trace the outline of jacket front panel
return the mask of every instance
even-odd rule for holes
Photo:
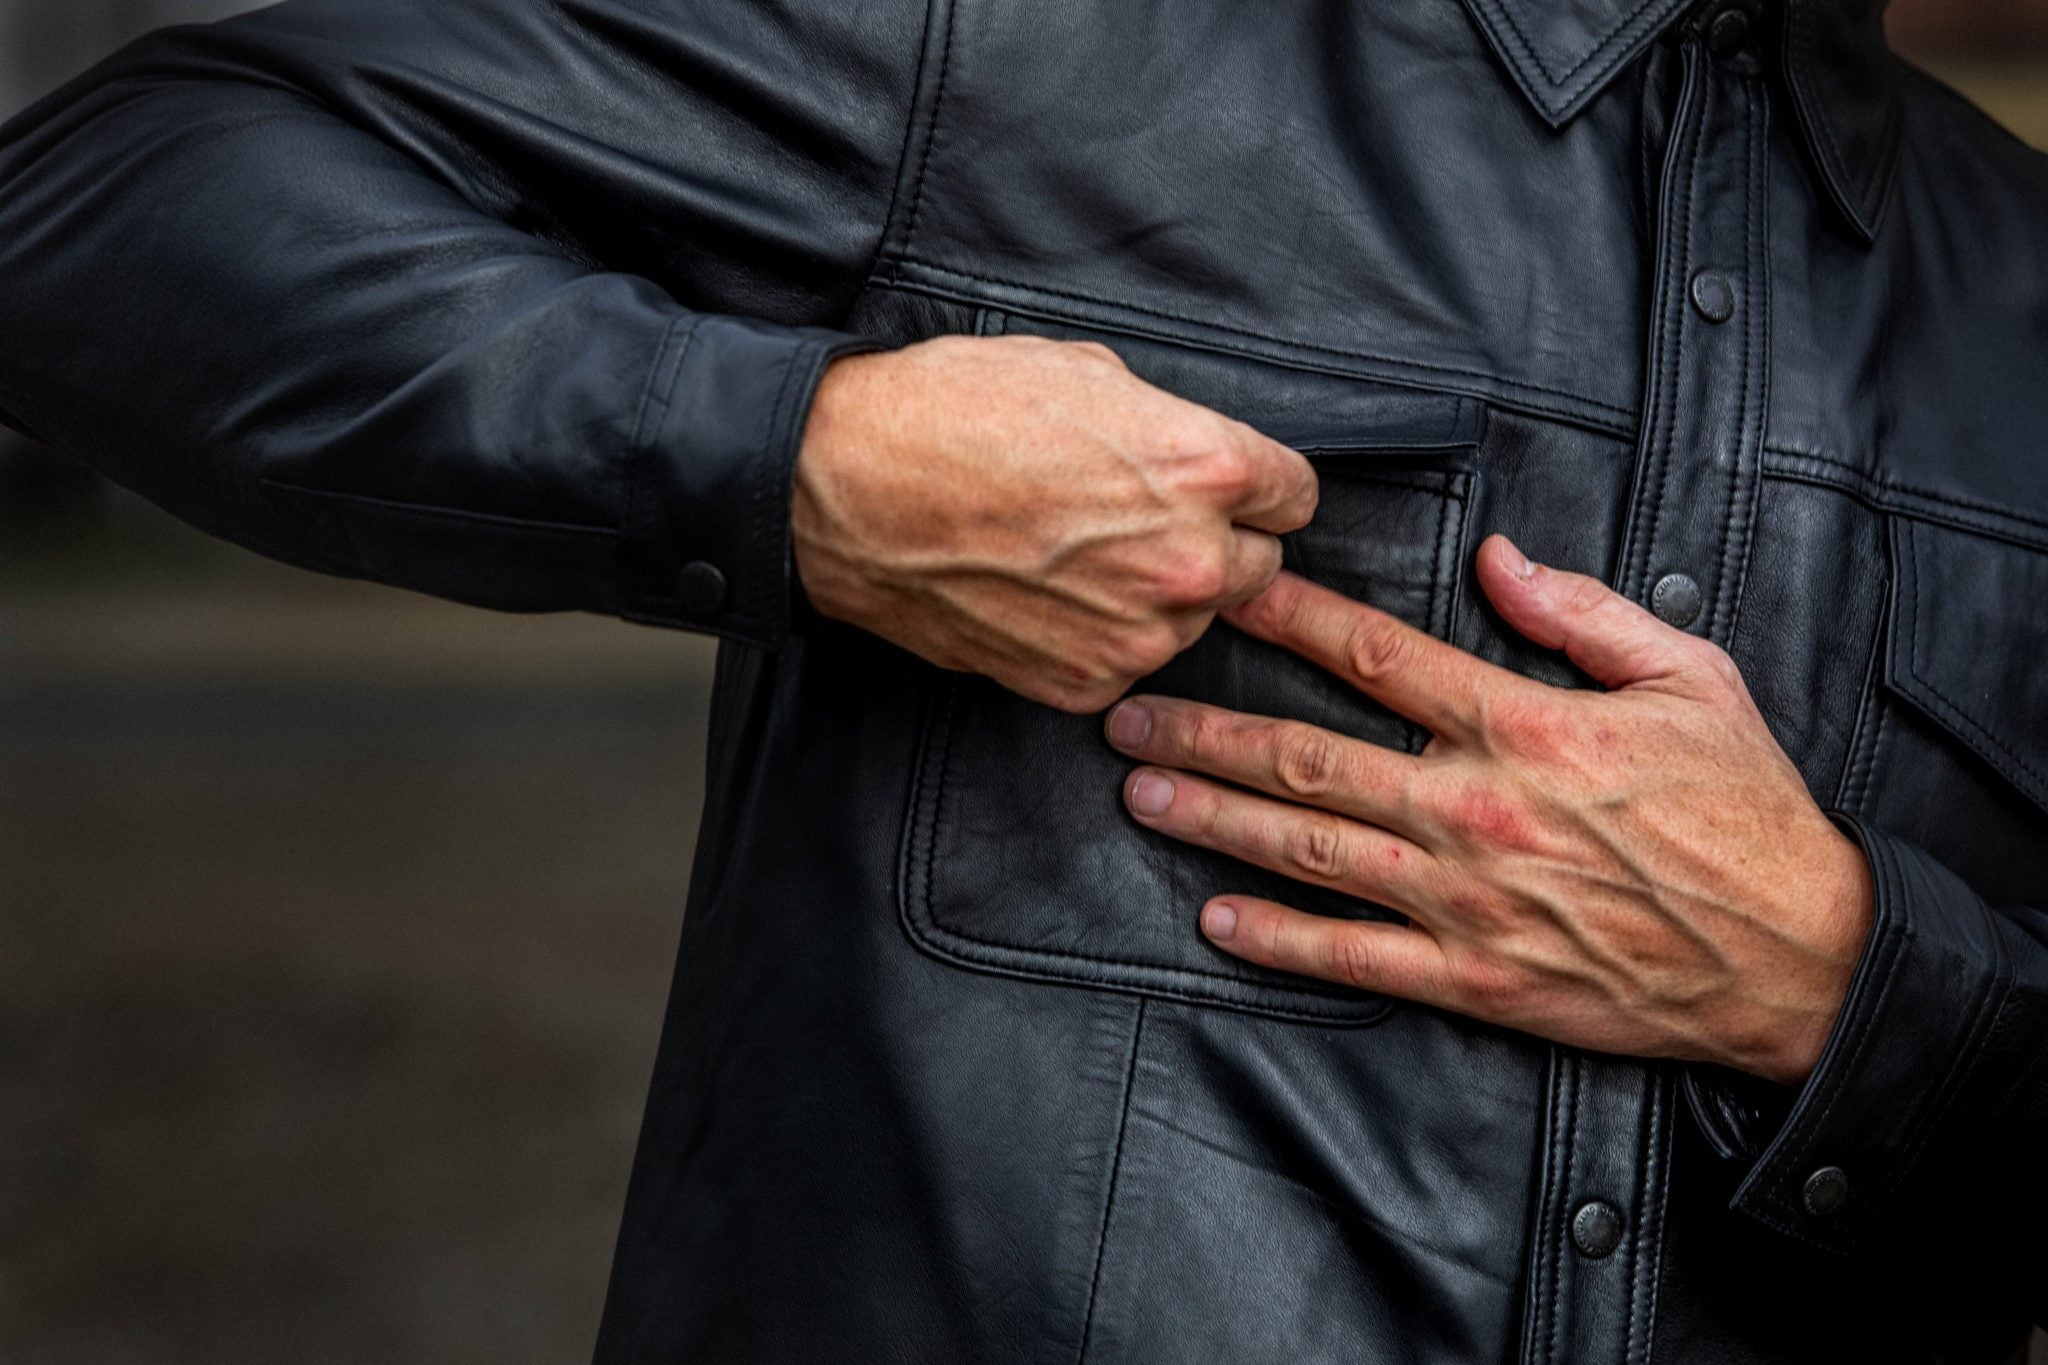
[[[1376,445],[1380,491],[1324,480],[1353,548],[1322,576],[1379,588],[1360,593],[1480,654],[1565,683],[1563,672],[1499,631],[1450,572],[1451,618],[1411,590],[1451,527],[1466,547],[1494,529],[1649,600],[1658,582],[1681,570],[1706,590],[1697,630],[1727,645],[1820,802],[1914,837],[1994,899],[2022,900],[2048,876],[2048,821],[2024,779],[2045,699],[2025,665],[1987,662],[2036,637],[2040,465],[2029,456],[2042,398],[2006,367],[2039,368],[2041,287],[2024,215],[2002,218],[1991,245],[1954,261],[1952,234],[1970,235],[1927,190],[1959,153],[1954,98],[1914,76],[1885,233],[1865,242],[1823,189],[1767,46],[1726,59],[1674,40],[1557,133],[1497,82],[1473,100],[1468,76],[1491,56],[1457,13],[1332,21],[1322,10],[1160,25],[1125,11],[1037,26],[966,8],[948,20],[946,88],[925,112],[927,152],[859,320],[919,314],[885,297],[912,293],[963,309],[961,327],[1107,339],[1144,374],[1307,448]],[[1916,1359],[1942,1341],[1996,1336],[2025,1312],[1952,1279],[1949,1306],[1900,1335],[1888,1298],[1915,1257],[1892,1242],[1855,1260],[1779,1180],[1772,1231],[1735,1270],[1698,1247],[1760,1242],[1728,1215],[1743,1170],[1675,1120],[1696,1080],[1629,1063],[1523,1056],[1509,1086],[1524,1093],[1536,1243],[1523,1247],[1524,1359],[1638,1359],[1653,1335],[1663,1252],[1685,1256],[1683,1276],[1662,1290],[1688,1348],[1741,1352],[1774,1337],[1787,1360],[1849,1353],[1856,1322],[1888,1324],[1857,1356]],[[991,695],[962,706],[949,691],[922,783],[953,795],[913,806],[913,817],[968,832],[909,839],[901,879],[906,925],[922,947],[965,966],[1278,1011],[1321,1007],[1158,974],[1164,957],[1133,924],[1152,903],[1168,927],[1215,890],[1271,888],[1113,829],[1115,766],[1083,722],[998,715],[1022,707]],[[1143,686],[1308,718],[1389,743],[1385,717],[1344,717],[1285,688],[1283,664],[1217,650]],[[1946,725],[1924,715],[1897,663],[1914,611],[1945,618],[1949,649],[1922,647],[1923,666],[1969,682],[1976,713]],[[1571,1245],[1568,1219],[1596,1194],[1624,1210],[1627,1254],[1594,1265]],[[1484,404],[1486,438],[1465,454],[1414,435],[1447,392]],[[1970,115],[1975,160],[2039,185],[2038,160]],[[1448,518],[1414,514],[1416,465],[1471,477]],[[1065,53],[1125,49],[1127,24],[1159,55],[1138,71],[1077,69]],[[1461,1106],[1502,1084],[1499,1056],[1442,1072]],[[1031,805],[1054,773],[1081,771],[1103,784],[1104,800]],[[1718,1200],[1689,1201],[1675,1230],[1662,1193],[1680,1161]],[[1737,317],[1708,316],[1694,285],[1706,273],[1730,283]],[[1002,851],[1051,826],[1053,854],[1021,863]],[[1937,559],[1916,609],[1903,554]],[[1300,130],[1299,104],[1346,111]],[[1218,97],[1249,90],[1291,92],[1286,102]],[[1993,334],[2011,347],[1987,367],[1977,358]],[[1241,684],[1251,667],[1266,705],[1247,704]],[[1479,179],[1430,173],[1484,160]]]
[[[2040,456],[2048,309],[2043,161],[1873,44],[1875,10],[1847,0],[1752,7],[1746,43],[1667,2],[1273,3],[760,5],[716,13],[650,0],[514,8],[486,0],[293,0],[255,17],[152,38],[0,135],[0,296],[22,341],[0,353],[0,408],[204,524],[284,558],[503,607],[582,607],[722,634],[709,787],[677,974],[598,1353],[623,1360],[1908,1361],[1990,1359],[2043,1304],[2048,1271],[2019,1235],[2046,1215],[2048,932],[2048,484]],[[1141,375],[1303,448],[1323,481],[1317,521],[1286,541],[1289,564],[1493,661],[1565,687],[1585,680],[1499,626],[1468,580],[1471,549],[1503,530],[1545,561],[1598,575],[1728,649],[1811,790],[1871,854],[1879,921],[1821,1069],[1795,1094],[1697,1068],[1583,1054],[1437,1012],[1251,969],[1206,947],[1193,912],[1214,890],[1255,889],[1338,915],[1386,914],[1156,838],[1125,818],[1099,719],[1053,713],[808,613],[788,578],[787,479],[811,386],[834,355],[950,332],[1104,340]],[[1301,717],[1398,748],[1426,737],[1305,666],[1219,627],[1143,687]],[[675,588],[682,564],[718,565],[732,591],[708,607]],[[1806,1193],[1819,1170],[1846,1171],[1847,1201],[1821,1208]],[[1596,1204],[1622,1229],[1610,1248],[1579,1231]]]

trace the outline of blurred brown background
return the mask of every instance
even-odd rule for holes
[[[680,918],[697,812],[711,649],[705,641],[589,618],[500,616],[286,569],[197,536],[136,499],[0,434],[0,1361],[7,1365],[547,1363],[587,1359]],[[2039,145],[2048,146],[2048,0],[1894,0],[1895,40]],[[0,0],[0,117],[145,28],[250,7],[232,0]]]

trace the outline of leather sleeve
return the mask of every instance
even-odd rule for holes
[[[2032,909],[1991,907],[1924,849],[1840,815],[1869,858],[1875,891],[1875,921],[1839,1018],[1815,1070],[1734,1194],[1735,1208],[1802,1240],[1844,1253],[1899,1237],[1938,1237],[1957,1255],[1975,1258],[1994,1251],[2023,1293],[2040,1300],[2048,1263],[2037,1236],[2027,1250],[2008,1245],[2014,1228],[2035,1230],[2048,1215],[2048,1046],[2048,914]]]
[[[865,343],[837,329],[871,264],[894,189],[922,37],[922,6],[774,0],[740,6],[608,0],[291,0],[223,23],[163,30],[123,49],[0,130],[0,413],[201,527],[280,559],[500,608],[596,610],[775,645],[789,628],[788,487],[810,395],[827,360]]]

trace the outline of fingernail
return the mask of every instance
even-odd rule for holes
[[[1519,580],[1526,582],[1533,580],[1535,564],[1511,542],[1508,542],[1508,565],[1512,574]]]
[[[1111,742],[1121,748],[1132,749],[1140,747],[1148,738],[1152,724],[1151,712],[1143,704],[1133,701],[1124,701],[1111,710],[1108,720],[1108,736]]]
[[[1139,775],[1131,784],[1129,800],[1133,811],[1143,816],[1156,816],[1164,812],[1171,803],[1174,795],[1174,783],[1160,773],[1146,772]]]
[[[1238,916],[1236,908],[1230,902],[1215,902],[1205,906],[1201,916],[1201,926],[1206,936],[1212,940],[1221,941],[1230,939],[1235,932]]]

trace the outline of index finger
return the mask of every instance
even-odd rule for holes
[[[1238,495],[1226,507],[1235,523],[1279,535],[1304,527],[1314,514],[1319,498],[1319,484],[1314,468],[1304,455],[1233,419],[1227,419],[1237,439],[1239,452],[1249,468]]]
[[[1218,613],[1239,629],[1311,660],[1391,710],[1439,735],[1466,736],[1476,730],[1485,693],[1524,685],[1525,679],[1461,650],[1386,613],[1284,570],[1262,594]]]

